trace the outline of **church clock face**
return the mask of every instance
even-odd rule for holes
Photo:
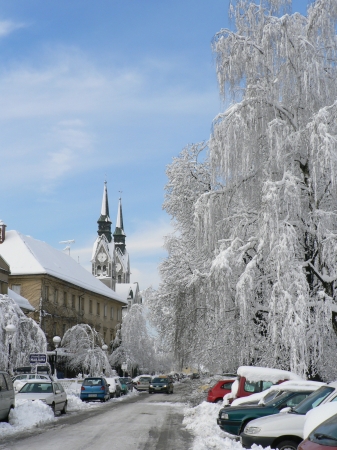
[[[100,252],[97,257],[98,260],[102,263],[107,259],[107,255],[105,254],[106,253]]]

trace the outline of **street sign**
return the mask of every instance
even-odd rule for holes
[[[32,353],[34,354],[30,354],[30,364],[45,364],[47,361],[47,356],[44,352],[44,354]]]

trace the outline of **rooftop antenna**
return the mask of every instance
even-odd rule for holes
[[[76,242],[74,241],[76,240],[67,240],[63,241],[60,241],[59,244],[66,244],[66,247],[62,250],[64,251],[68,251],[68,255],[70,256],[70,245]]]

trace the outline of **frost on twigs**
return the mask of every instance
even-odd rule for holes
[[[161,265],[162,284],[154,297],[153,305],[159,329],[166,336],[181,365],[203,365],[212,370],[234,370],[238,365],[255,364],[293,370],[301,376],[319,374],[324,380],[336,377],[336,339],[332,324],[332,310],[336,309],[337,251],[337,72],[337,2],[333,0],[318,0],[312,3],[306,16],[296,13],[290,14],[291,1],[271,0],[254,3],[246,0],[232,1],[230,12],[236,27],[222,30],[215,35],[213,42],[220,93],[230,106],[214,119],[211,137],[207,145],[203,144],[186,147],[167,169],[168,180],[164,208],[172,217],[176,232],[165,240],[169,256]]]

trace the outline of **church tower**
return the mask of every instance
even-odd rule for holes
[[[103,197],[102,201],[101,214],[97,222],[98,224],[98,235],[100,236],[105,235],[109,243],[112,241],[111,225],[112,223],[109,216],[109,209],[108,198],[107,187],[107,183],[105,180],[104,185]]]
[[[126,249],[126,245],[125,241],[126,239],[126,235],[124,231],[123,217],[122,208],[122,203],[121,198],[119,200],[117,214],[116,225],[115,230],[113,234],[115,249],[116,265],[116,279],[118,284],[123,283],[130,283],[130,268],[129,257],[128,253]]]

